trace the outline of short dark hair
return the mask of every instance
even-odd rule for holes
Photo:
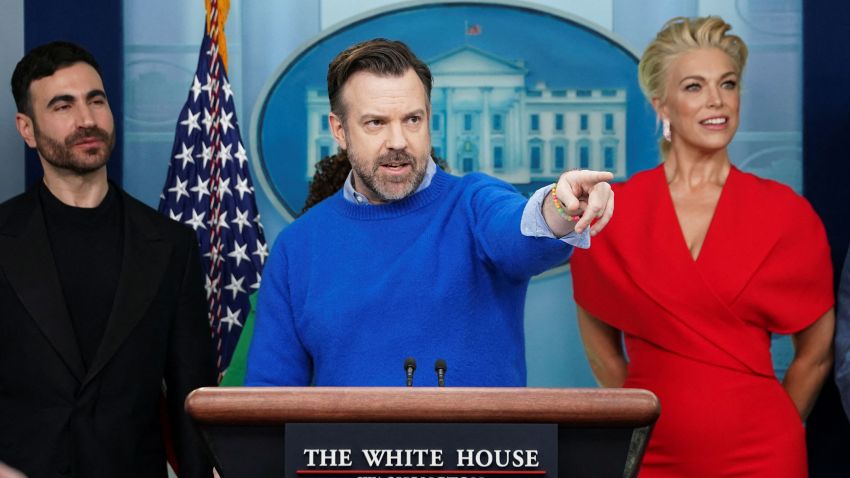
[[[55,41],[32,48],[17,64],[11,79],[11,88],[18,112],[32,116],[32,107],[29,89],[32,82],[41,78],[51,76],[58,70],[80,62],[86,63],[93,67],[100,76],[101,72],[100,67],[92,54],[80,46],[66,41]]]
[[[341,118],[345,116],[345,108],[341,99],[341,92],[347,80],[354,74],[361,71],[366,71],[381,76],[403,76],[409,69],[413,69],[425,88],[427,97],[430,103],[432,83],[432,75],[427,65],[413,54],[406,44],[400,41],[394,41],[381,38],[377,38],[356,44],[348,48],[336,56],[329,65],[327,76],[328,95],[332,112]]]

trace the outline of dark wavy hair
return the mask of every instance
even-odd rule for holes
[[[340,149],[337,154],[323,158],[316,165],[316,171],[309,185],[309,190],[308,195],[301,213],[302,214],[326,198],[331,196],[343,187],[345,181],[352,168],[345,150]],[[436,164],[444,171],[449,171],[448,163],[444,160],[436,156],[435,152],[432,147],[431,156]]]
[[[345,116],[345,105],[341,98],[341,94],[348,79],[357,72],[364,71],[385,77],[402,77],[410,68],[414,71],[424,86],[429,103],[432,86],[432,75],[427,65],[413,54],[411,50],[403,42],[378,38],[353,45],[337,55],[329,65],[327,75],[327,87],[331,111],[343,120]]]
[[[64,41],[55,41],[33,48],[18,62],[11,78],[11,88],[18,112],[32,116],[32,108],[29,89],[32,82],[39,79],[53,75],[58,70],[80,62],[88,63],[101,75],[100,67],[92,54],[77,44]]]

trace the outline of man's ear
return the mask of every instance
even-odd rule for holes
[[[31,117],[22,113],[16,113],[15,120],[16,127],[19,133],[27,145],[31,148],[36,148],[37,143],[35,138],[34,123]]]
[[[347,141],[343,124],[343,120],[338,116],[334,113],[329,113],[329,123],[331,132],[339,147],[344,150],[347,150]]]

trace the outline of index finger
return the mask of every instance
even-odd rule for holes
[[[601,182],[607,182],[613,179],[613,173],[606,171],[581,170],[579,171],[574,171],[572,176],[566,175],[569,179],[570,185],[575,194],[579,195],[585,192],[589,192],[593,187],[595,185]]]
[[[614,176],[612,172],[606,171],[592,171],[588,170],[587,173],[590,173],[588,180],[595,182],[594,183],[611,181]]]

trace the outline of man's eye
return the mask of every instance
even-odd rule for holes
[[[410,116],[408,120],[410,123],[417,124],[421,122],[421,117],[419,116]]]

